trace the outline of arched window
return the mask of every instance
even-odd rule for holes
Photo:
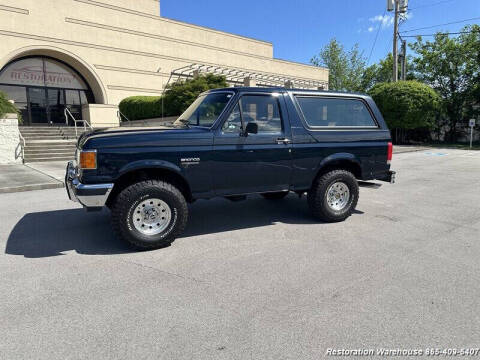
[[[66,106],[77,119],[81,119],[81,105],[94,102],[92,93],[88,85],[81,75],[72,68],[64,63],[48,57],[28,57],[13,61],[5,66],[0,72],[0,90],[6,93],[8,98],[14,101],[17,108],[21,111],[24,124],[67,124],[64,115],[64,110]]]

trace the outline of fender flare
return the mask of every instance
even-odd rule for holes
[[[177,165],[167,161],[150,159],[152,160],[139,160],[131,162],[122,167],[119,171],[116,180],[124,175],[133,171],[145,169],[159,169],[171,171],[182,177],[186,181],[181,168]]]
[[[327,166],[328,166],[337,162],[348,162],[357,167],[362,173],[362,168],[361,164],[359,160],[354,154],[345,152],[340,152],[342,153],[335,153],[328,156],[321,160],[316,169],[315,170],[316,177],[321,170]]]

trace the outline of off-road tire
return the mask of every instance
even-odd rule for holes
[[[165,247],[171,244],[183,231],[187,223],[188,215],[188,207],[184,196],[174,185],[164,181],[158,180],[146,180],[134,184],[127,187],[119,193],[112,207],[112,227],[117,235],[129,243],[135,248],[139,250],[150,250]],[[164,201],[170,208],[171,214],[171,218],[165,229],[161,232],[155,235],[147,235],[143,234],[135,228],[132,218],[132,213],[139,203],[150,198],[155,198]]]
[[[308,204],[314,217],[325,222],[337,222],[342,221],[349,217],[354,211],[358,201],[359,195],[359,189],[357,181],[355,177],[351,172],[344,170],[333,170],[320,176],[315,180],[311,189],[309,190],[307,198]],[[327,191],[332,184],[337,182],[341,182],[347,185],[350,195],[347,203],[345,207],[338,211],[333,210],[327,203]]]
[[[279,192],[274,192],[264,193],[260,194],[263,195],[261,196],[268,200],[280,200],[284,198],[288,195],[289,192],[287,191],[283,191]]]

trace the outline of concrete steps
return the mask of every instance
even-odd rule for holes
[[[75,133],[75,129],[70,127],[63,127],[43,126],[41,127],[20,127],[20,132],[25,139],[26,145],[24,151],[25,157],[24,159],[25,163],[64,160],[66,161],[74,159],[77,139]],[[77,129],[78,137],[83,133],[83,129]]]

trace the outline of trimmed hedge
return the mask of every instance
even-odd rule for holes
[[[390,129],[407,129],[432,128],[440,108],[440,97],[433,89],[426,85],[417,81],[399,81],[397,82],[379,83],[372,88],[369,93],[372,97],[379,108]]]
[[[225,77],[211,74],[205,74],[185,81],[172,83],[168,86],[163,98],[164,116],[177,116],[184,112],[193,101],[197,98],[199,94],[210,89],[226,87],[227,85]],[[136,120],[162,117],[162,96],[134,96],[123,99],[118,106],[120,110],[129,120]]]
[[[10,113],[18,114],[19,118],[19,122],[21,122],[21,120],[19,112],[15,106],[11,103],[9,102],[6,94],[2,92],[0,92],[0,118],[4,116],[5,114]]]
[[[153,118],[161,117],[162,108],[161,100],[161,96],[133,96],[124,99],[120,102],[119,107],[120,111],[130,120],[135,120]]]

